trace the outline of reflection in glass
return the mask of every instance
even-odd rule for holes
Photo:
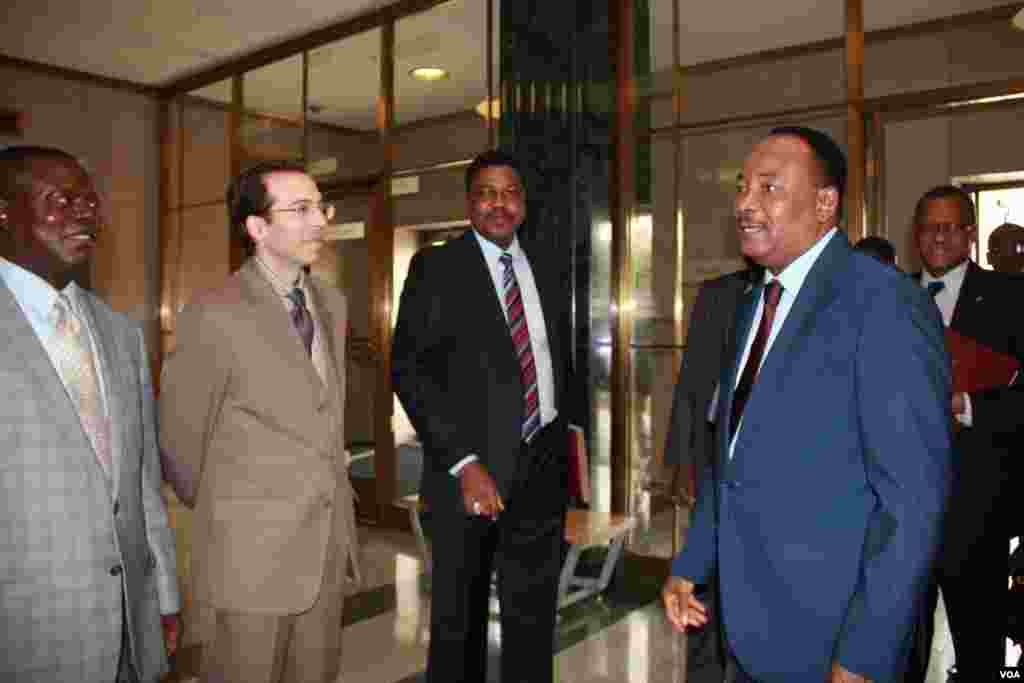
[[[243,115],[240,133],[242,168],[259,161],[271,159],[304,159],[303,142],[303,57],[299,54],[245,73],[243,79]]]
[[[373,29],[309,51],[308,59],[309,69],[307,118],[308,124],[308,162],[310,170],[322,184],[353,178],[368,178],[380,171],[382,157],[376,119],[381,73],[380,62],[381,30]]]
[[[370,246],[367,235],[371,227],[371,206],[375,177],[381,170],[382,155],[376,117],[381,75],[380,60],[381,30],[374,29],[313,49],[308,53],[307,138],[307,168],[316,180],[326,199],[336,206],[337,212],[327,232],[332,243],[313,267],[314,272],[343,291],[348,301],[348,334],[346,354],[346,444],[352,455],[351,474],[358,493],[369,500],[359,505],[372,505],[376,488],[377,464],[374,407],[376,403],[377,361],[371,346],[370,271]],[[361,509],[363,515],[375,515],[371,509]]]
[[[487,2],[480,0],[451,0],[427,11],[404,18],[396,23],[395,73],[396,125],[401,125],[454,112],[471,111],[488,96],[486,77],[486,22]],[[412,75],[414,70],[425,67],[441,68],[448,76],[438,80],[419,80]]]

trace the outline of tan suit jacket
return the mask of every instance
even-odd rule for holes
[[[179,317],[176,348],[165,364],[160,397],[160,430],[165,459],[177,472],[177,493],[195,510],[192,567],[196,601],[218,609],[265,615],[293,615],[311,609],[320,591],[329,539],[336,539],[341,560],[357,561],[352,490],[347,475],[343,433],[346,311],[343,294],[328,285],[311,279],[309,284],[327,359],[327,383],[320,379],[278,295],[251,259],[220,288],[203,294],[185,308]]]

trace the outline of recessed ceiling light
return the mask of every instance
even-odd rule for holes
[[[1024,7],[1014,15],[1012,21],[1012,25],[1019,30],[1024,30]]]
[[[445,69],[437,67],[418,67],[411,70],[409,73],[412,78],[422,81],[435,81],[444,79],[448,77],[448,73]]]

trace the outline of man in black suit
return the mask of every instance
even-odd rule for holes
[[[501,680],[505,683],[543,683],[552,681],[557,592],[567,498],[567,393],[570,357],[569,296],[549,256],[520,243],[515,233],[526,217],[526,191],[517,159],[501,152],[485,152],[466,170],[467,208],[473,229],[445,245],[424,249],[414,256],[401,299],[392,355],[395,390],[425,447],[421,492],[432,513],[433,528],[431,632],[426,675],[428,683],[486,682],[488,606],[492,571],[496,569],[501,615]]]
[[[731,337],[737,308],[743,297],[761,277],[761,269],[749,269],[724,275],[704,282],[699,289],[689,322],[685,348],[675,389],[664,458],[666,469],[674,473],[672,486],[675,493],[682,494],[688,483],[690,470],[696,473],[694,495],[714,457],[714,430],[709,418],[713,418],[714,406],[718,391],[718,382],[725,360],[725,351]],[[708,624],[687,634],[687,680],[693,683],[721,683],[726,671],[717,615],[713,613]],[[706,604],[716,605],[713,580],[699,593]]]
[[[1019,388],[997,387],[969,393],[953,393],[952,403],[956,423],[954,479],[943,530],[943,544],[938,561],[937,580],[945,602],[956,655],[956,681],[987,681],[1003,662],[1005,621],[1002,611],[1006,592],[1008,538],[1019,533],[1020,523],[1013,524],[1016,510],[1009,505],[1015,470],[1024,395]],[[981,269],[969,258],[977,236],[975,209],[969,194],[954,186],[939,186],[927,192],[916,205],[913,236],[925,270],[919,275],[921,284],[932,292],[947,327],[992,349],[1024,361],[1024,318],[1017,313],[1024,298],[1024,283],[1005,275]],[[923,617],[931,619],[931,608]]]

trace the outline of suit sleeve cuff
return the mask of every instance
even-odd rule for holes
[[[477,456],[470,454],[456,463],[453,467],[449,469],[449,473],[454,477],[458,477],[464,467],[469,464],[478,460]]]
[[[955,419],[964,427],[973,427],[973,412],[970,394],[965,392],[963,395],[964,397],[964,410],[955,416]]]
[[[162,615],[171,615],[180,613],[182,609],[180,595],[177,586],[176,579],[168,579],[160,578],[157,582],[158,601]]]

